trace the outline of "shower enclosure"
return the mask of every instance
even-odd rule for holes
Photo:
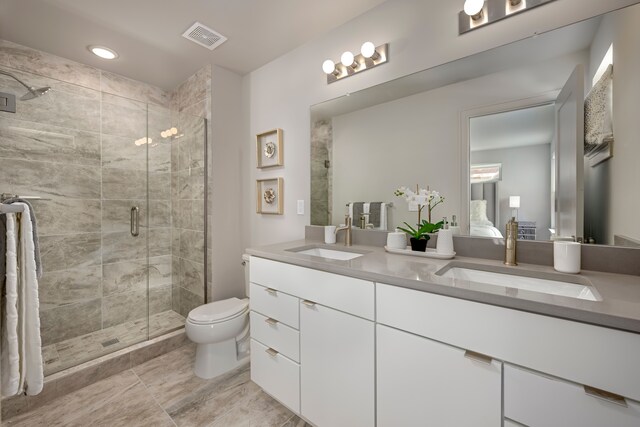
[[[0,192],[30,197],[38,220],[43,276],[39,284],[40,315],[45,376],[182,327],[187,312],[204,301],[206,280],[206,210],[207,180],[206,119],[178,109],[170,103],[147,103],[113,94],[103,78],[98,89],[80,79],[78,84],[50,78],[2,63],[0,67],[0,92],[16,94],[16,113],[0,112]],[[51,90],[21,99],[25,86]]]

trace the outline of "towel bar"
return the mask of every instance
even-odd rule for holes
[[[393,207],[393,202],[381,202],[384,203],[389,207]],[[350,202],[345,205],[346,206],[348,207],[351,204],[357,202]],[[362,202],[365,203],[373,203],[371,202]]]

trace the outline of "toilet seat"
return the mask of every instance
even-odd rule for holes
[[[190,311],[187,320],[191,323],[198,325],[208,325],[226,321],[244,314],[248,309],[248,300],[244,299],[242,300],[234,297],[225,300],[217,301],[200,306]]]

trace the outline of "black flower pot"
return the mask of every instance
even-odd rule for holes
[[[425,252],[428,244],[429,236],[425,236],[425,237],[418,239],[414,238],[410,238],[410,242],[412,250],[415,251]]]

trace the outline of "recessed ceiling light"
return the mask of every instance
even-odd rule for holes
[[[113,50],[103,46],[95,46],[91,45],[93,46],[88,46],[89,51],[90,51],[97,56],[101,58],[110,60],[112,59],[116,59],[119,55]]]

